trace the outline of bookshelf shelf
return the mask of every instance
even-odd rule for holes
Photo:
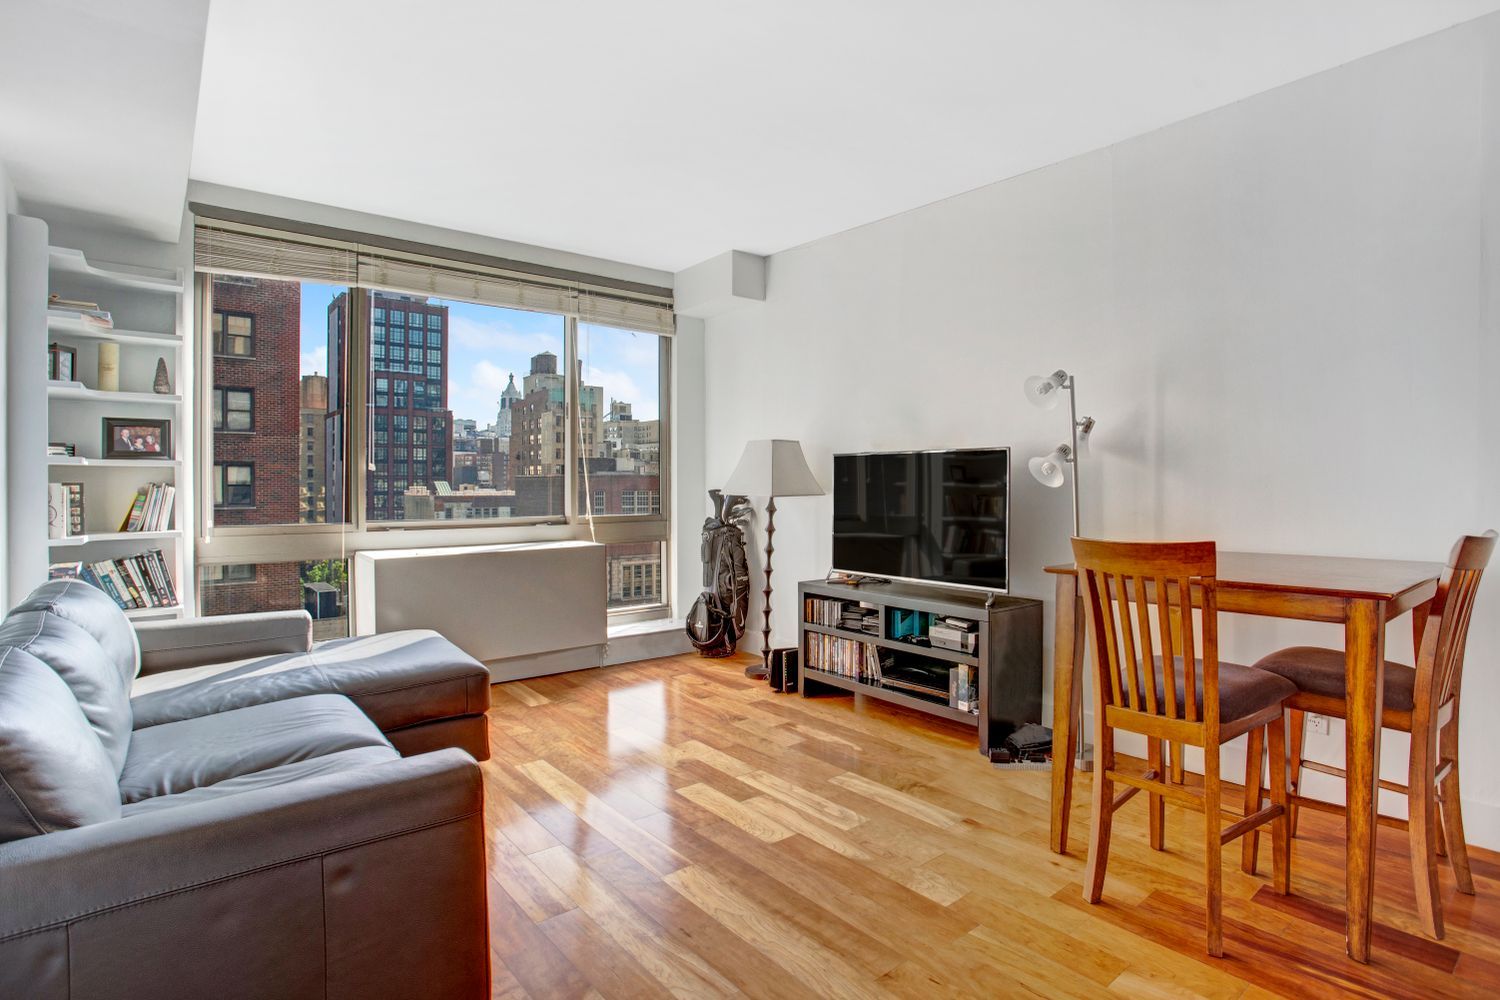
[[[90,264],[82,252],[75,249],[52,246],[48,248],[48,268],[53,273],[79,276],[112,288],[138,290],[180,295],[186,290],[180,275],[146,268],[127,269],[123,267]]]
[[[73,547],[96,543],[174,539],[180,537],[182,533],[178,528],[160,531],[110,532],[92,533],[48,539],[50,547]]]
[[[49,456],[46,463],[50,466],[72,468],[123,468],[127,467],[146,468],[175,468],[181,464],[180,460],[174,459],[106,459],[71,456]]]
[[[49,399],[67,399],[119,405],[164,405],[175,406],[181,403],[182,397],[176,394],[170,395],[147,392],[107,391],[88,388],[81,383],[70,382],[48,381],[47,390]]]
[[[154,346],[166,350],[175,350],[182,344],[182,338],[178,335],[114,328],[104,328],[88,323],[75,315],[59,310],[49,310],[47,324],[49,332],[65,337],[95,340],[107,340],[124,344]]]
[[[1041,722],[1042,672],[1042,604],[1038,600],[897,583],[856,586],[819,580],[800,583],[798,609],[803,612],[799,636],[801,663],[799,688],[803,697],[813,697],[833,689],[873,698],[977,729],[979,753],[987,755],[1024,723]],[[928,613],[934,616],[960,618],[977,624],[975,654],[892,638],[895,611]],[[891,686],[899,675],[890,671],[928,668],[940,676],[955,665],[975,667],[978,691],[978,715],[950,705],[945,697],[928,696]],[[831,653],[821,635],[896,653],[895,666],[881,665],[878,673],[888,681],[887,685],[811,666],[815,650]],[[816,603],[809,614],[809,599],[863,605],[878,612],[878,635],[808,620],[819,613]],[[835,652],[831,654],[859,663],[862,655]]]
[[[183,610],[180,604],[160,607],[128,609],[124,612],[128,619],[135,620],[174,617],[179,617]]]

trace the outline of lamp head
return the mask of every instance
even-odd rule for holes
[[[1090,417],[1084,417],[1078,423],[1077,446],[1074,458],[1088,458],[1091,453],[1090,443],[1092,433],[1095,427],[1095,420]]]
[[[1039,408],[1046,410],[1054,408],[1060,400],[1060,390],[1067,386],[1068,374],[1062,370],[1058,370],[1047,376],[1031,376],[1024,381],[1024,389],[1027,399]]]
[[[1067,443],[1059,445],[1054,451],[1044,456],[1034,457],[1028,461],[1028,470],[1039,483],[1050,488],[1060,488],[1065,482],[1064,467],[1074,460],[1073,450]]]

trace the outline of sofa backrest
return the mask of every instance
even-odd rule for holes
[[[140,671],[141,659],[140,649],[134,628],[124,612],[103,591],[79,579],[61,579],[45,582],[14,608],[12,612],[33,611],[49,611],[83,628],[97,641],[121,675],[127,690]]]
[[[30,654],[53,669],[68,686],[104,750],[117,778],[121,771],[129,745],[133,721],[130,700],[130,683],[91,634],[78,625],[50,611],[13,611],[0,624],[0,647],[12,647]]]
[[[24,650],[0,646],[0,843],[118,818],[121,814],[117,771],[71,689],[58,672]]]

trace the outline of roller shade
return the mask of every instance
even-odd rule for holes
[[[271,235],[228,228],[199,222],[195,227],[194,250],[194,268],[199,271],[255,277],[293,278],[339,285],[357,284],[357,257],[354,247],[290,234]]]
[[[290,233],[283,233],[202,219],[195,226],[195,270],[258,277],[291,278],[482,303],[490,305],[575,316],[582,322],[671,336],[676,330],[670,297],[597,285],[585,281],[497,268]]]

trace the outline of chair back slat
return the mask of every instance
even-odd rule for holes
[[[1218,698],[1216,606],[1216,552],[1214,543],[1128,543],[1074,538],[1073,543],[1092,638],[1097,674],[1096,687],[1114,708],[1216,727]],[[1195,635],[1192,602],[1196,593],[1203,609],[1202,637]],[[1155,630],[1149,605],[1157,604]]]
[[[1459,695],[1466,642],[1479,585],[1496,544],[1497,532],[1490,530],[1481,535],[1466,535],[1454,545],[1431,604],[1418,655],[1416,689],[1418,694],[1427,693],[1431,712]]]

